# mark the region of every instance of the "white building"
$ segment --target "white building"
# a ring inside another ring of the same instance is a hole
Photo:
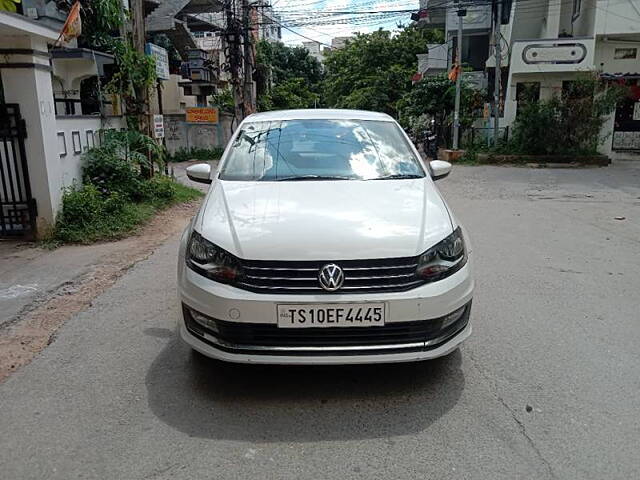
[[[514,0],[509,24],[503,26],[502,33],[510,48],[510,57],[505,56],[502,61],[503,65],[507,64],[508,74],[504,103],[504,115],[500,126],[511,125],[517,114],[518,94],[524,85],[531,91],[537,91],[540,99],[548,99],[562,91],[563,83],[574,79],[580,72],[597,71],[604,75],[620,79],[633,89],[635,96],[622,102],[603,128],[601,152],[613,158],[640,157],[640,0],[540,0],[533,9],[531,2],[526,0]],[[492,58],[487,64],[495,65]]]
[[[427,44],[427,53],[417,55],[418,59],[418,72],[421,76],[430,75],[435,75],[444,73],[448,70],[449,54],[448,49],[446,44]]]
[[[261,40],[265,40],[271,42],[276,42],[281,41],[282,37],[280,22],[280,17],[276,14],[274,12],[271,6],[263,6],[256,9],[258,14],[257,16],[258,34],[258,38]]]
[[[331,43],[331,48],[334,49],[340,49],[344,47],[347,41],[351,40],[354,37],[348,36],[342,36],[340,37],[336,37],[332,38]]]
[[[425,52],[418,55],[418,78],[430,75],[440,74],[447,71],[456,60],[455,56],[457,47],[457,34],[459,19],[455,5],[446,0],[420,0],[419,24],[427,28],[441,29],[445,35],[445,44],[429,44]],[[472,6],[465,3],[466,14],[463,18],[462,53],[463,64],[474,71],[474,83],[481,87],[486,88],[487,76],[485,72],[486,62],[489,56],[489,48],[491,28],[491,5],[482,2],[478,5]]]
[[[100,142],[102,133],[107,129],[120,129],[126,126],[124,120],[119,114],[119,105],[117,99],[106,105],[98,98],[90,102],[86,91],[96,93],[95,89],[85,89],[87,82],[97,81],[105,66],[113,62],[112,56],[79,48],[52,48],[59,35],[61,21],[55,29],[55,18],[48,15],[46,23],[35,20],[39,15],[34,6],[30,17],[0,11],[0,53],[4,59],[0,79],[4,96],[0,104],[0,236],[38,233],[43,234],[53,225],[61,200],[63,189],[81,180],[81,154]]]
[[[307,41],[303,42],[303,46],[307,51],[311,57],[315,58],[318,62],[323,63],[325,57],[324,54],[323,48],[321,43],[316,41]]]

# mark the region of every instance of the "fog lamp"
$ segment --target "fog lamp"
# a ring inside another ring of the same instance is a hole
[[[453,324],[459,320],[463,315],[465,313],[466,305],[445,316],[442,320],[441,329],[445,329]]]
[[[199,324],[205,327],[214,333],[219,333],[217,324],[215,320],[192,309],[189,309],[189,312],[193,320]]]

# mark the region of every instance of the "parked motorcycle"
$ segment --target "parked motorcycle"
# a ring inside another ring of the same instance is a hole
[[[426,131],[424,137],[423,149],[427,157],[431,158],[433,160],[437,160],[438,150],[438,144],[437,131],[435,125],[435,120],[431,119],[430,126]]]

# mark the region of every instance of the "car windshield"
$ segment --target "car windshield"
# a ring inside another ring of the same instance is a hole
[[[421,178],[425,176],[425,172],[396,123],[385,121],[312,119],[246,123],[235,139],[230,152],[222,168],[219,178],[223,180],[264,181],[347,180],[371,180]]]

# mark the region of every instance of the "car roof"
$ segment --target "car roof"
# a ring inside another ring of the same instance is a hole
[[[272,121],[308,119],[333,119],[395,121],[392,117],[383,113],[360,110],[338,109],[299,109],[295,110],[287,110],[271,111],[252,114],[245,119],[245,122]]]

